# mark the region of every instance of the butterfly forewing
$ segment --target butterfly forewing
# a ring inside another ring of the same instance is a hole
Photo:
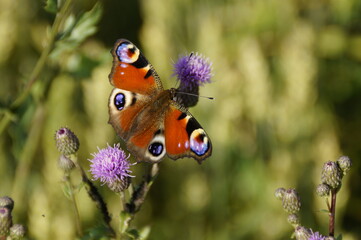
[[[151,64],[147,60],[137,47],[129,41],[121,39],[116,42],[112,51],[113,59],[113,65],[112,70],[109,76],[111,84],[118,88],[142,94],[152,94],[159,91],[163,90],[161,82],[156,72]]]

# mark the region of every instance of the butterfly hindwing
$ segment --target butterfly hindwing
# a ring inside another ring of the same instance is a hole
[[[137,121],[139,113],[143,110],[146,105],[151,99],[149,96],[136,93],[121,89],[114,88],[110,96],[109,101],[109,122],[113,127],[121,138],[125,141],[129,139],[132,133],[134,127],[134,123]]]
[[[212,151],[212,145],[210,139],[202,127],[190,113],[182,108],[178,108],[177,104],[173,104],[170,108],[165,117],[165,143],[167,151],[168,156],[173,159],[177,159],[183,157],[191,157],[197,160],[199,163],[206,158],[211,155]]]

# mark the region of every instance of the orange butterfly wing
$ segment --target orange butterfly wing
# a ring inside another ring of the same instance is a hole
[[[177,104],[173,104],[165,117],[164,127],[165,131],[165,143],[167,151],[168,156],[173,159],[177,159],[183,157],[191,157],[195,159],[200,163],[205,159],[211,155],[212,151],[212,145],[210,139],[202,127],[190,113],[177,106]]]
[[[161,82],[157,74],[151,64],[147,60],[144,56],[135,45],[128,41],[123,39],[119,39],[115,44],[112,51],[113,59],[113,65],[112,70],[109,76],[111,84],[117,88],[125,90],[142,94],[152,94],[163,89]]]

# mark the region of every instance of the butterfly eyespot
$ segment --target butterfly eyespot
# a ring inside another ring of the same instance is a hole
[[[119,60],[120,61],[126,63],[134,63],[138,58],[139,54],[139,50],[132,44],[128,42],[123,42],[118,46],[116,50],[116,54]]]
[[[114,99],[114,104],[118,110],[122,110],[124,107],[126,103],[126,99],[124,94],[123,93],[120,93],[116,94],[116,95]]]
[[[149,151],[151,155],[156,157],[161,155],[163,152],[163,148],[164,150],[163,144],[159,142],[155,142],[151,144],[148,147],[148,151]]]
[[[208,138],[203,129],[197,129],[193,131],[190,137],[190,148],[196,155],[201,156],[205,154],[209,149],[209,145]]]

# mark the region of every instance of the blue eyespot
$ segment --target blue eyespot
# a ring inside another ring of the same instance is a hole
[[[123,93],[119,93],[115,96],[114,100],[114,104],[118,110],[122,110],[124,107],[126,103],[125,95]]]
[[[208,139],[203,130],[198,129],[193,132],[190,139],[190,148],[195,154],[199,156],[203,156],[209,149],[209,144]]]
[[[148,148],[148,151],[154,156],[158,156],[162,154],[163,150],[163,144],[158,142],[153,142],[155,143],[150,144]]]

